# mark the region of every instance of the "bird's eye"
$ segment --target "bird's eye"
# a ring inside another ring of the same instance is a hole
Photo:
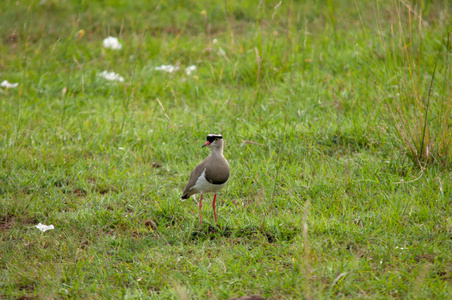
[[[219,138],[215,138],[215,141],[219,140],[217,139]]]

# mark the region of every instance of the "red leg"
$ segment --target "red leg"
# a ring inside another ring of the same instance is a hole
[[[215,209],[216,207],[216,196],[217,196],[215,193],[214,197],[212,205],[213,205],[213,209],[215,217],[215,221],[217,224],[217,217]]]
[[[202,206],[202,200],[203,194],[201,194],[199,204],[199,212],[200,222],[200,226],[202,226],[202,210],[201,212]]]

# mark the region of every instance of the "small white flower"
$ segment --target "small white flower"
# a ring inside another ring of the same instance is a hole
[[[113,37],[111,36],[103,40],[103,44],[104,48],[115,50],[120,50],[122,49],[122,45],[116,37]]]
[[[113,72],[109,72],[105,70],[101,73],[99,73],[99,77],[100,76],[107,80],[111,81],[115,81],[124,82],[124,78],[118,74],[117,74]]]
[[[172,73],[178,70],[179,70],[179,66],[165,65],[163,65],[159,67],[155,67],[155,70],[163,71],[167,72]]]
[[[218,40],[217,39],[213,39],[213,44],[217,44]]]
[[[191,75],[192,72],[196,71],[196,69],[197,69],[195,65],[192,65],[190,66],[185,69],[185,71],[187,75]]]
[[[48,230],[54,229],[54,226],[52,225],[46,225],[39,223],[39,224],[35,226],[37,228],[43,232],[47,231]]]
[[[4,82],[1,82],[0,86],[2,87],[9,88],[14,88],[18,86],[18,83],[10,83],[6,80],[2,81]]]

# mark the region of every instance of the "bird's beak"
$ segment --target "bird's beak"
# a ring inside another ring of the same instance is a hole
[[[207,146],[211,144],[208,140],[202,147],[203,147]]]

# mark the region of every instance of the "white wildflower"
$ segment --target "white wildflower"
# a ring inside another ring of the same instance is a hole
[[[116,37],[113,37],[111,36],[103,40],[103,44],[104,48],[115,50],[120,50],[122,49],[122,45]]]
[[[39,223],[39,224],[35,226],[37,228],[43,232],[47,231],[48,230],[54,229],[54,226],[52,225],[47,225]]]
[[[9,88],[14,88],[18,86],[18,83],[11,83],[6,80],[2,81],[4,82],[1,82],[0,86],[2,87]]]
[[[195,65],[192,65],[190,66],[185,69],[185,71],[187,75],[191,75],[192,72],[196,71],[196,69],[197,69]]]
[[[163,65],[159,67],[155,67],[155,70],[163,71],[167,72],[172,73],[178,70],[179,70],[179,66],[165,65]]]
[[[109,72],[105,70],[101,73],[99,73],[99,77],[100,76],[107,80],[111,81],[115,81],[124,82],[124,78],[118,74],[117,74],[113,72]]]

